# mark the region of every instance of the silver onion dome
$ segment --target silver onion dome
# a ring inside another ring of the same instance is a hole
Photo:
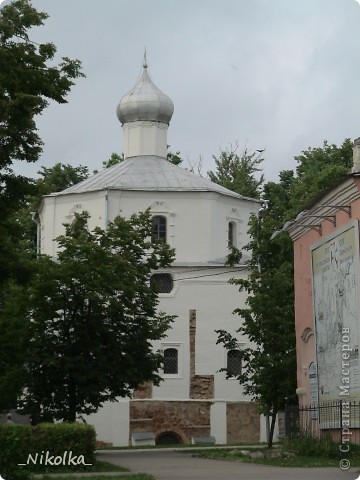
[[[136,85],[122,98],[117,107],[117,116],[122,124],[137,121],[151,121],[169,124],[174,110],[174,106],[172,100],[159,89],[151,80],[147,71],[147,65],[144,61],[142,74]]]

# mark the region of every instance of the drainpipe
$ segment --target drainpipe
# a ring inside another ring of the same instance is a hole
[[[264,200],[261,207],[258,212],[258,214],[259,226],[261,222],[262,222],[263,218],[267,211],[269,202],[268,200]],[[265,415],[266,427],[266,437],[267,443],[269,443],[270,433],[270,420],[269,415]],[[260,257],[258,257],[257,261],[258,271],[260,275],[262,271]]]
[[[36,225],[37,226],[36,231],[36,252],[38,256],[40,253],[40,223],[38,215],[37,216],[38,212],[31,212],[32,220]]]
[[[104,230],[107,231],[109,219],[108,220],[108,216],[109,204],[108,206],[109,200],[109,187],[106,187],[105,198],[105,223]]]

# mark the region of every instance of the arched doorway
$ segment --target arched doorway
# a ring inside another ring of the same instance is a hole
[[[167,431],[168,432],[163,432],[157,436],[156,441],[156,445],[173,444],[179,444],[183,443],[181,437],[177,434],[175,432]]]

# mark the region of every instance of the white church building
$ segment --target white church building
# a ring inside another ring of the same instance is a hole
[[[163,379],[159,387],[149,384],[141,386],[132,397],[105,404],[98,413],[87,417],[87,421],[95,426],[98,440],[117,446],[133,444],[140,439],[164,443],[188,443],[199,437],[221,444],[265,441],[264,426],[254,404],[244,395],[242,387],[235,377],[227,379],[225,373],[218,370],[228,366],[236,375],[241,368],[236,349],[229,352],[217,343],[216,329],[224,329],[234,334],[239,326],[240,317],[232,313],[234,309],[245,306],[246,294],[238,291],[238,287],[227,283],[232,278],[246,278],[248,274],[246,264],[230,267],[225,264],[230,244],[241,249],[248,243],[247,229],[250,214],[259,212],[259,200],[244,197],[167,161],[167,131],[173,112],[173,104],[170,98],[155,86],[144,63],[142,75],[132,90],[122,98],[117,108],[117,115],[122,125],[124,136],[124,161],[100,172],[65,190],[44,197],[39,210],[41,253],[57,257],[57,245],[54,239],[65,232],[62,224],[70,222],[75,212],[88,211],[91,216],[89,223],[91,228],[98,226],[103,228],[118,215],[128,218],[134,213],[150,209],[153,219],[153,234],[164,239],[176,252],[176,258],[171,268],[157,271],[153,277],[160,289],[159,310],[177,316],[165,340],[153,347],[164,352]],[[248,338],[239,338],[240,345],[248,345]]]

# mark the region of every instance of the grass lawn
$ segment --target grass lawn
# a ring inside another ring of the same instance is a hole
[[[89,476],[89,480],[157,480],[153,476],[146,474],[137,474],[121,475],[121,472],[119,475],[113,476],[107,476],[101,475],[90,477]],[[56,477],[56,480],[74,480],[74,477],[65,475],[60,477]],[[54,480],[53,477],[48,477],[44,476],[43,479],[52,480]],[[81,478],[82,477],[77,477],[77,478]]]
[[[115,471],[124,472],[129,470],[127,469],[107,462],[101,461],[96,460],[96,462],[93,467],[94,467],[92,471],[97,472],[117,472]]]
[[[92,472],[96,473],[113,472],[128,472],[128,469],[106,462],[100,461],[96,461],[92,467],[83,468],[79,468],[59,465],[60,466],[37,466],[37,468],[32,470],[29,468],[30,472],[38,474],[57,473],[83,473]],[[114,479],[117,477],[113,477]]]
[[[333,458],[317,456],[302,456],[275,458],[256,458],[254,459],[240,453],[241,448],[235,448],[231,450],[225,449],[221,449],[211,448],[213,449],[193,451],[192,454],[202,458],[219,459],[233,461],[240,461],[246,463],[251,463],[264,464],[276,466],[297,467],[338,467],[339,465],[340,458]],[[359,456],[354,458],[350,458],[351,466],[356,467],[360,467],[360,460]],[[250,450],[248,447],[246,450]]]

